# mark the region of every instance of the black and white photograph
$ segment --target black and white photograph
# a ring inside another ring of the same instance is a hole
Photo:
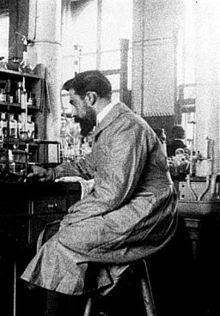
[[[220,257],[218,253],[220,238],[220,0],[0,0],[0,315],[5,316],[220,316]]]

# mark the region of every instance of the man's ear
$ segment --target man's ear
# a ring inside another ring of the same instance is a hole
[[[90,105],[92,105],[92,106],[96,103],[97,99],[97,94],[98,93],[94,92],[89,91],[88,93],[87,91],[88,102],[89,100]]]

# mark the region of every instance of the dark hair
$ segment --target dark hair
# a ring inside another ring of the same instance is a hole
[[[78,74],[73,78],[65,82],[63,86],[63,89],[69,91],[70,89],[74,89],[75,93],[83,97],[88,91],[92,91],[96,92],[99,97],[104,98],[111,99],[112,89],[110,81],[99,71],[97,70],[90,70],[92,71],[88,71],[82,72]]]
[[[185,137],[185,131],[181,125],[174,125],[172,129],[172,134],[174,138],[184,139]]]

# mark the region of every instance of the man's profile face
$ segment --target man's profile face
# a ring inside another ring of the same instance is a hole
[[[83,98],[79,95],[75,93],[74,89],[69,89],[69,94],[70,102],[73,108],[73,113],[72,111],[73,116],[75,116],[77,122],[79,122],[81,127],[81,134],[84,136],[88,135],[88,134],[93,128],[96,124],[96,112],[94,108],[89,103],[86,97]]]

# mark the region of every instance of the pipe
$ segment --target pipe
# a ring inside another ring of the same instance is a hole
[[[210,186],[210,176],[207,176],[206,179],[206,185],[204,191],[199,195],[198,200],[198,201],[202,201],[201,200],[208,191]]]
[[[193,196],[196,201],[198,200],[198,197],[194,190],[193,191],[190,179],[190,175],[187,175],[186,180],[187,180],[187,184],[190,192],[191,192]]]

